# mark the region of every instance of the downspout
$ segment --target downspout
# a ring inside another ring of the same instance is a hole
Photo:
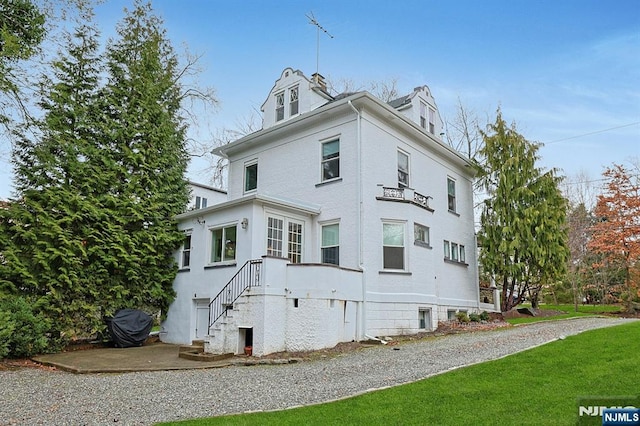
[[[367,296],[366,281],[366,272],[363,260],[363,200],[362,157],[361,122],[361,112],[353,105],[351,99],[347,102],[356,114],[357,118],[356,128],[357,162],[357,174],[356,179],[357,197],[358,203],[356,221],[356,227],[358,234],[357,242],[358,260],[358,266],[362,273],[362,307],[360,311],[360,329],[358,334],[361,341],[367,338],[366,315]]]

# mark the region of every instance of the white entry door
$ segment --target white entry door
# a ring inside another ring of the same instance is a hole
[[[203,339],[208,335],[209,317],[209,299],[194,299],[195,311],[195,340]]]

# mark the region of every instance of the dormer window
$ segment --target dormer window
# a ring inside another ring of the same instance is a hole
[[[289,92],[290,110],[290,116],[294,116],[294,115],[298,114],[299,109],[298,98],[299,93],[298,92],[298,86],[291,88]]]
[[[429,107],[428,112],[429,110],[429,131],[431,134],[435,134],[435,111],[434,109]]]
[[[276,103],[276,121],[280,121],[284,119],[284,105],[285,101],[284,100],[285,96],[284,92],[280,92],[275,95]]]

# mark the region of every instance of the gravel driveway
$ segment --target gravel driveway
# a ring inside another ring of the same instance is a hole
[[[415,381],[453,368],[494,359],[587,330],[626,323],[633,320],[606,318],[583,318],[569,320],[545,322],[499,330],[445,336],[393,346],[378,346],[345,354],[336,358],[282,365],[235,366],[217,369],[85,375],[27,369],[0,372],[0,425],[105,425],[109,424],[146,425],[156,422],[202,417],[256,410],[271,410],[326,401],[360,393],[373,389]]]

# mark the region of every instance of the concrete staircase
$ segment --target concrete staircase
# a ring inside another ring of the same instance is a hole
[[[248,308],[249,298],[251,295],[251,289],[248,289],[236,299],[232,306],[216,321],[210,329],[209,335],[205,337],[205,345],[208,352],[215,353],[226,353],[244,343],[238,342],[240,325],[246,323],[243,319],[246,317],[246,312]]]
[[[181,358],[196,361],[200,361],[209,362],[218,361],[230,358],[235,355],[232,353],[218,354],[204,353],[204,340],[194,340],[191,345],[183,345],[179,347],[179,351],[178,356]]]

